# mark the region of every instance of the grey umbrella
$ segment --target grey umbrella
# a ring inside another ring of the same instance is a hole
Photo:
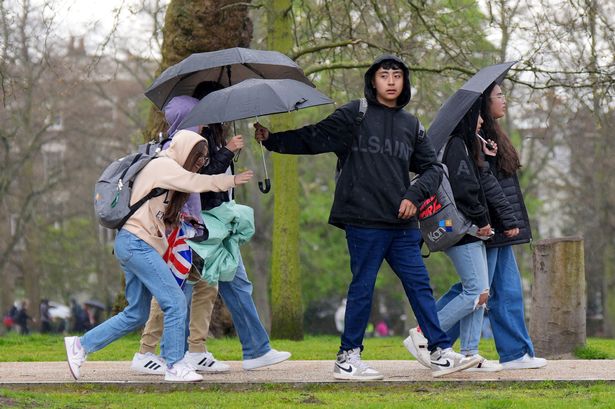
[[[444,146],[448,138],[459,122],[485,90],[493,83],[501,83],[505,77],[508,71],[517,61],[511,61],[482,68],[472,77],[458,90],[450,97],[446,100],[437,113],[435,118],[429,126],[427,134],[437,153]]]
[[[144,93],[158,108],[162,108],[169,100],[178,95],[192,95],[199,83],[206,81],[216,82],[225,87],[235,84],[249,78],[274,79],[289,78],[314,86],[304,74],[302,69],[291,59],[285,55],[276,51],[258,50],[237,47],[210,52],[198,53],[193,54],[176,64],[166,69]]]
[[[313,106],[333,103],[333,101],[315,88],[292,79],[265,80],[261,79],[249,79],[224,89],[212,92],[206,96],[196,105],[179,126],[179,130],[199,125],[228,122],[236,120],[292,111]],[[261,151],[265,173],[265,184],[259,181],[259,187],[263,193],[267,193],[271,187],[264,158],[264,152],[261,143]]]

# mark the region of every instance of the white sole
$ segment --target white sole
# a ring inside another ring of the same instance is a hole
[[[420,352],[416,349],[414,344],[410,336],[408,336],[403,342],[404,345],[409,352],[414,356],[415,360],[425,367],[431,370],[431,366],[426,364],[420,357]]]
[[[242,366],[244,370],[253,370],[273,365],[283,362],[287,360],[291,357],[291,354],[285,355],[286,354],[281,354],[281,355],[274,359],[270,359],[259,364],[253,365],[255,364],[247,364],[244,362]]]
[[[516,364],[512,364],[506,365],[502,364],[503,368],[503,370],[513,370],[534,369],[538,369],[543,368],[547,366],[547,363],[541,365]]]
[[[333,375],[335,379],[343,380],[358,381],[369,381],[380,380],[384,379],[384,375],[376,375],[357,377],[355,376],[338,373],[334,373]]]
[[[64,338],[66,357],[67,363],[69,367],[70,372],[75,381],[79,379],[79,376],[75,375],[71,364],[69,358],[69,352],[68,354],[69,349],[69,345],[67,337]]]
[[[143,369],[131,366],[131,370],[137,373],[147,375],[155,375],[164,376],[165,374],[165,372],[164,371],[160,372],[156,372],[147,370],[148,369]]]
[[[435,378],[441,377],[450,374],[461,371],[462,370],[470,368],[477,365],[480,363],[480,359],[476,358],[478,359],[471,360],[462,365],[453,367],[449,369],[434,371],[432,372],[432,376]]]

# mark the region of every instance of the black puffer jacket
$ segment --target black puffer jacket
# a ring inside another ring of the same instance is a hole
[[[475,225],[479,227],[484,227],[490,223],[489,214],[486,197],[481,184],[481,179],[479,170],[474,160],[470,156],[462,135],[452,135],[447,144],[443,153],[442,162],[447,166],[449,173],[449,179],[454,198],[458,209],[463,215]],[[480,239],[467,233],[455,246],[462,245],[481,240]]]
[[[200,170],[200,173],[210,175],[225,173],[230,165],[233,174],[233,164],[232,160],[234,156],[233,152],[226,148],[217,146],[210,132],[206,131],[203,136],[208,140],[209,157],[210,161],[208,165]],[[229,198],[229,192],[203,192],[201,195],[201,206],[203,210],[209,210],[218,206],[224,202],[228,202],[231,198]]]
[[[374,228],[405,228],[418,226],[416,219],[404,220],[397,217],[401,200],[407,199],[418,206],[435,192],[441,180],[441,167],[437,162],[434,150],[417,118],[402,109],[410,100],[409,70],[397,57],[387,55],[378,58],[366,73],[364,94],[368,102],[367,111],[357,130],[356,119],[359,113],[359,100],[353,101],[337,109],[328,117],[318,123],[295,130],[270,134],[268,140],[263,143],[267,149],[285,154],[315,154],[333,152],[344,161],[337,183],[329,223],[342,228],[345,224]],[[388,59],[395,60],[404,70],[404,86],[395,108],[386,107],[378,102],[371,83],[374,73],[381,62]],[[420,174],[418,181],[411,186],[409,171]]]
[[[512,208],[515,221],[515,225],[509,224],[505,218],[501,216],[494,208],[490,207],[490,213],[492,220],[492,225],[496,233],[494,237],[486,242],[487,247],[500,247],[508,245],[521,244],[530,242],[532,238],[529,218],[518,179],[517,175],[507,176],[497,170],[497,159],[488,157],[491,172],[495,175],[501,187],[503,193]],[[504,230],[508,230],[517,226],[520,230],[519,235],[509,238],[503,234]]]
[[[480,170],[480,180],[487,200],[491,222],[497,224],[497,226],[491,226],[496,230],[508,230],[521,226],[516,217],[515,212],[503,191],[499,182],[491,170],[490,165],[483,154],[484,159]]]

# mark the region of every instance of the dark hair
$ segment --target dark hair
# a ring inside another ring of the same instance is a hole
[[[193,92],[192,98],[193,97],[200,100],[201,99],[210,93],[225,88],[217,82],[213,81],[204,81],[199,83]]]
[[[376,71],[381,68],[387,70],[403,70],[402,66],[396,61],[392,59],[386,59],[381,62],[375,69],[375,71]]]
[[[476,129],[480,112],[481,102],[480,97],[470,108],[458,123],[454,129],[451,135],[460,135],[463,139],[473,159],[477,165],[482,165],[482,158],[480,153],[481,147],[476,136]]]
[[[226,135],[225,128],[219,123],[211,124],[203,128],[202,135],[207,139],[211,138],[215,145],[215,147],[211,147],[209,154],[210,156],[214,154],[214,152],[225,144],[226,140]]]
[[[165,211],[163,218],[165,224],[172,226],[176,226],[179,222],[180,211],[188,199],[190,193],[176,191],[172,191],[170,195],[170,201]],[[192,171],[200,156],[204,154],[208,156],[208,146],[207,141],[203,139],[196,144],[195,145],[187,157],[183,167],[188,171]]]
[[[521,166],[519,155],[508,136],[501,127],[496,119],[491,115],[490,108],[491,99],[490,95],[496,84],[494,81],[483,94],[484,96],[481,108],[481,114],[483,119],[482,130],[487,139],[491,139],[495,141],[498,146],[497,157],[497,170],[501,172],[506,176],[512,176]]]

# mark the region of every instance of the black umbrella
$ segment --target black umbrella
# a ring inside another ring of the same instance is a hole
[[[312,87],[292,79],[273,79],[269,80],[257,79],[249,79],[235,85],[210,93],[199,102],[179,125],[179,130],[199,125],[227,122],[248,118],[263,116],[277,113],[288,112],[314,106],[333,103],[331,99]],[[265,173],[265,184],[259,181],[259,187],[264,194],[270,190],[270,181],[268,177],[263,148],[261,143],[261,151]]]
[[[97,300],[92,300],[94,299],[84,302],[84,305],[100,309],[102,310],[106,309],[106,308],[105,304]]]
[[[450,97],[446,100],[437,113],[435,118],[430,125],[427,133],[430,140],[436,151],[439,152],[446,142],[448,138],[459,122],[484,91],[494,82],[501,83],[505,77],[508,71],[517,61],[512,61],[486,67],[481,69]]]
[[[235,84],[250,78],[273,79],[289,78],[314,86],[304,74],[302,69],[291,59],[285,55],[276,51],[258,50],[237,47],[210,52],[198,53],[193,54],[176,64],[166,69],[144,93],[158,108],[162,108],[169,100],[178,95],[192,95],[199,83],[206,81],[215,82],[225,87]]]

